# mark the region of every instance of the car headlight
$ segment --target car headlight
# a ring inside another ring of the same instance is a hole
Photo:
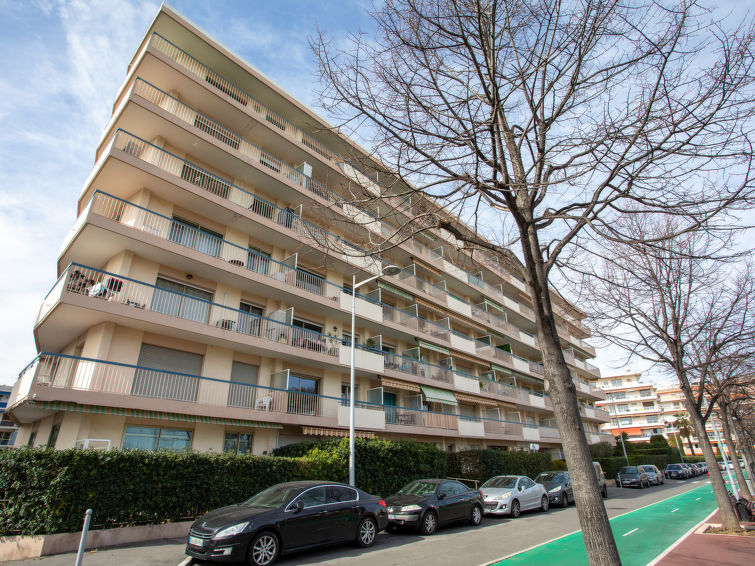
[[[418,512],[422,510],[422,508],[418,505],[410,505],[406,506],[402,506],[400,509],[401,512]]]
[[[493,497],[493,500],[498,500],[498,501],[506,499],[510,497],[512,492],[510,491],[509,491]]]
[[[215,533],[212,537],[213,540],[228,538],[239,534],[245,531],[251,523],[247,521],[230,526],[223,529]]]
[[[550,489],[549,492],[550,493],[556,493],[562,490],[562,486],[560,485]]]

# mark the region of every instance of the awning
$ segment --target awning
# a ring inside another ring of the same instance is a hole
[[[447,355],[451,355],[448,349],[420,340],[418,343],[420,348],[423,348],[429,350],[438,352]]]
[[[406,299],[413,302],[416,298],[412,295],[388,284],[387,284],[380,280],[377,280],[377,286],[388,292]]]
[[[419,393],[421,388],[416,384],[396,379],[385,377],[380,378],[381,383],[384,387],[388,387]]]
[[[471,395],[463,393],[456,393],[454,394],[458,402],[470,403],[480,405],[498,407],[499,402],[489,398],[478,397]]]
[[[432,402],[455,406],[459,405],[453,392],[424,385],[420,385],[421,389],[425,396],[428,402]]]
[[[349,436],[349,429],[337,429],[321,427],[315,427],[303,426],[302,429],[304,435],[332,437],[345,437]],[[355,431],[355,436],[361,438],[374,438],[375,436],[374,432],[364,431]]]
[[[28,404],[33,407],[50,410],[84,413],[142,418],[148,418],[176,422],[196,422],[206,424],[218,424],[230,426],[239,426],[257,428],[281,429],[282,425],[277,423],[215,417],[182,414],[126,408],[88,405],[84,405],[72,402],[52,401],[34,401]]]

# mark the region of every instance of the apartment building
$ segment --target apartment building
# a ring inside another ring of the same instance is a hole
[[[14,445],[15,439],[18,429],[17,425],[5,413],[12,389],[10,386],[0,385],[0,449],[9,447]]]
[[[42,303],[33,331],[39,355],[21,372],[8,407],[20,428],[15,445],[186,450],[264,454],[286,443],[348,434],[351,346],[355,342],[357,436],[428,441],[446,450],[489,447],[562,453],[550,401],[543,389],[543,373],[531,302],[516,268],[481,254],[458,250],[450,234],[430,231],[373,258],[360,253],[367,241],[396,231],[390,220],[409,220],[426,201],[399,203],[382,188],[363,151],[278,87],[167,6],[162,6],[134,55],[95,155],[97,160],[77,200],[78,218],[62,245],[57,265],[59,277]],[[554,295],[562,344],[576,382],[589,443],[612,438],[599,430],[609,415],[595,405],[606,396],[595,384],[601,372],[587,361],[596,354],[578,310]],[[386,209],[397,211],[389,218],[347,202],[354,184],[383,195]],[[352,290],[353,280],[375,279]],[[355,333],[351,329],[352,300],[356,314]],[[388,276],[386,266],[400,267]]]
[[[642,381],[642,372],[636,372],[601,378],[597,380],[597,384],[605,393],[607,399],[596,402],[597,406],[609,412],[611,421],[601,426],[603,431],[617,437],[623,433],[627,433],[629,442],[644,442],[649,441],[650,437],[657,434],[665,434],[665,426],[657,392],[654,383]]]

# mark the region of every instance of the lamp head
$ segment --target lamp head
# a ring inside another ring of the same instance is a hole
[[[401,272],[401,268],[397,266],[393,265],[389,265],[389,266],[384,267],[381,272],[382,277],[383,276],[394,276]]]

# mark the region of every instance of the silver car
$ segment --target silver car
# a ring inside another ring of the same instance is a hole
[[[549,505],[549,498],[543,485],[536,483],[527,476],[507,476],[496,476],[490,479],[481,486],[484,503],[485,514],[498,515],[510,515],[514,518],[518,517],[522,511],[533,509],[539,509],[546,512]]]

